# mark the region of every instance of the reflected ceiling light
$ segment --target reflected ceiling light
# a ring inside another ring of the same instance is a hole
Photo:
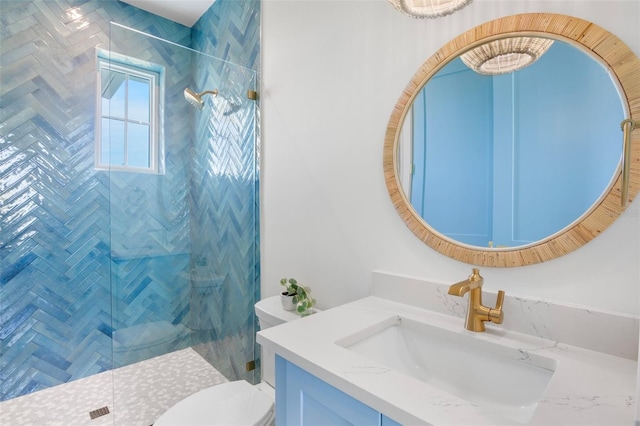
[[[481,74],[488,75],[494,75],[508,73],[521,69],[534,63],[538,58],[544,54],[553,43],[552,39],[537,37],[511,37],[483,44],[461,55],[461,59],[468,67]]]
[[[388,0],[396,9],[406,14],[415,18],[435,18],[451,14],[461,9],[473,1],[471,0]]]

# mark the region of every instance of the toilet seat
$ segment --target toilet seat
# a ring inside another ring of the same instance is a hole
[[[239,380],[210,387],[200,391],[179,402],[167,411],[155,422],[153,426],[162,426],[235,425],[241,426],[252,425],[268,425],[274,420],[274,401],[265,394],[244,380]]]

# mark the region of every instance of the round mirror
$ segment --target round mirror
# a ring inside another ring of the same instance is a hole
[[[500,19],[482,25],[452,40],[422,65],[399,100],[389,122],[385,141],[384,164],[386,183],[394,205],[411,230],[428,245],[448,256],[469,263],[488,266],[517,266],[549,260],[574,250],[598,235],[625,209],[621,205],[620,166],[623,146],[620,124],[624,118],[638,116],[639,89],[637,83],[640,71],[637,57],[616,37],[591,23],[567,16],[548,14],[524,14]],[[638,132],[634,132],[631,153],[632,175],[639,170]],[[506,46],[517,53],[515,61],[497,50]],[[629,188],[629,201],[638,192],[638,182],[632,179]],[[511,64],[516,71],[505,71]]]

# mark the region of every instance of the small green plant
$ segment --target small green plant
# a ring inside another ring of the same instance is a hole
[[[301,316],[305,316],[311,314],[311,308],[316,304],[316,300],[310,296],[311,290],[308,286],[305,286],[293,278],[282,278],[279,283],[284,286],[288,295],[293,296],[292,302],[296,305],[296,310]]]

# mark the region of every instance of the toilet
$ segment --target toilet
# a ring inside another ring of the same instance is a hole
[[[272,351],[262,348],[262,382],[254,386],[244,380],[233,381],[210,387],[200,391],[179,402],[167,411],[155,422],[153,426],[240,425],[266,426],[275,424],[275,355]],[[279,295],[259,300],[254,307],[258,320],[260,329],[264,329],[300,318],[295,312],[283,310]]]

